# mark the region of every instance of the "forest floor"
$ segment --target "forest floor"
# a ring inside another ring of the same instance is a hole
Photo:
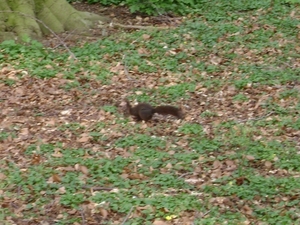
[[[43,42],[47,48],[35,41],[22,45],[12,42],[0,43],[0,223],[21,225],[38,224],[48,225],[71,224],[77,225],[116,224],[126,225],[141,224],[165,225],[252,224],[300,224],[299,196],[300,190],[300,83],[299,12],[287,4],[276,4],[270,10],[268,1],[259,1],[255,4],[236,4],[231,8],[222,0],[220,9],[208,1],[202,5],[207,8],[205,13],[189,18],[165,16],[151,17],[130,14],[127,9],[119,7],[102,8],[97,5],[73,4],[77,9],[108,15],[112,20],[124,25],[158,27],[157,31],[139,28],[107,26],[96,29],[85,35],[67,33],[60,35],[77,59],[71,56],[56,38],[49,36]],[[124,99],[133,103],[146,102],[156,105],[172,105],[181,107],[185,114],[184,119],[180,120],[171,116],[156,115],[149,122],[139,122],[128,116]]]

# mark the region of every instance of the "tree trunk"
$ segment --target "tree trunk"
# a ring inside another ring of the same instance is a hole
[[[66,31],[83,31],[90,28],[98,21],[108,22],[108,18],[98,15],[86,12],[81,12],[76,10],[65,0],[1,0],[0,7],[0,41],[11,39],[21,41],[23,36],[35,39],[40,39],[42,36],[51,32],[60,33]]]

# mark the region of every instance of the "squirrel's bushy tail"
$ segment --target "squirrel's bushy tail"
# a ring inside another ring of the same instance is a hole
[[[180,119],[184,118],[183,117],[183,114],[181,109],[173,106],[166,105],[164,106],[159,106],[155,108],[155,112],[159,114],[167,115],[168,114],[172,115]]]

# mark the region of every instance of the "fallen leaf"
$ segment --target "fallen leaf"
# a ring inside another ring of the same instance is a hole
[[[254,161],[255,159],[255,157],[251,155],[246,155],[245,158],[250,161]]]
[[[103,218],[103,219],[107,218],[108,214],[108,211],[106,209],[102,208],[100,208],[99,211]]]
[[[6,175],[2,173],[0,173],[0,180],[2,180],[6,179]]]
[[[272,167],[272,163],[270,161],[266,161],[264,164],[266,168],[270,169]]]
[[[169,223],[159,220],[156,220],[151,224],[156,225],[169,225]]]
[[[53,174],[52,177],[53,182],[60,183],[61,181],[61,179],[59,175],[57,174]]]
[[[88,175],[89,173],[89,171],[87,167],[83,165],[81,165],[80,168],[80,170],[83,174]]]

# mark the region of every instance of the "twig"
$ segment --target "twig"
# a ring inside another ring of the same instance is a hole
[[[19,184],[18,188],[17,197],[21,196],[20,195],[21,190],[21,186]]]
[[[80,207],[80,211],[82,219],[82,225],[85,225],[85,218],[84,214],[83,209],[84,208]]]
[[[156,9],[156,11],[162,18],[166,18],[166,19],[169,23],[173,23],[172,22],[169,16],[166,15],[162,13],[160,9],[154,4],[152,2],[148,0],[147,3],[149,4]]]
[[[126,58],[126,54],[125,53],[122,57],[122,60],[123,62],[125,75],[128,76],[129,72],[128,74],[128,71],[125,58]]]
[[[132,206],[129,212],[126,216],[121,224],[122,225],[124,225],[127,220],[129,217],[134,207],[135,206]]]
[[[194,173],[192,172],[186,172],[188,173],[184,173],[179,176],[179,178],[181,178],[187,175],[192,174]]]
[[[193,220],[192,225],[196,224],[195,223],[195,220],[199,218],[203,218],[211,212],[211,209],[209,210],[202,215],[198,215],[201,213],[198,212],[196,216],[195,214],[194,222]]]
[[[124,54],[122,58],[123,63],[124,67],[124,71],[126,76],[127,76],[128,80],[136,80],[130,76],[128,70],[127,64],[125,58],[126,58],[126,54]]]
[[[73,30],[65,37],[64,37],[63,41],[64,41],[71,35],[76,31],[76,30],[77,29]],[[54,49],[60,46],[62,44],[58,44],[54,47],[52,48]]]
[[[211,210],[209,210],[200,217],[203,218],[211,212]]]
[[[77,59],[73,52],[69,49],[65,43],[54,31],[50,29],[51,28],[47,26],[43,21],[31,16],[30,16],[18,11],[0,11],[0,13],[17,13],[25,17],[31,18],[32,19],[40,23],[49,31],[57,38],[69,53],[73,59]]]
[[[114,26],[123,28],[128,29],[141,29],[146,30],[157,29],[161,30],[165,29],[169,29],[169,27],[161,27],[147,26],[131,25],[125,25],[118,23],[110,23],[110,26]]]
[[[101,190],[109,190],[107,191],[112,190],[115,188],[111,187],[102,187],[98,186],[97,188],[97,186],[93,187],[86,186],[82,186],[83,189],[92,189],[96,191]]]
[[[273,114],[275,112],[273,111],[272,111],[267,114],[263,116],[255,118],[249,119],[239,120],[236,122],[241,123],[251,121],[257,121],[265,118]]]

